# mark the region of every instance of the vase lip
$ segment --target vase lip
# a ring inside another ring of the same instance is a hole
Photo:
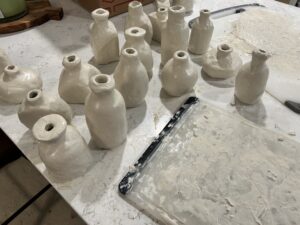
[[[210,16],[211,12],[210,10],[206,9],[202,9],[200,12],[200,16]]]
[[[51,114],[40,118],[34,125],[32,129],[33,135],[38,141],[42,141],[46,142],[53,141],[59,138],[65,131],[67,127],[67,123],[65,119],[61,115],[55,114]]]
[[[9,75],[13,74],[17,74],[19,71],[19,67],[14,65],[8,65],[4,68],[4,72]]]
[[[128,38],[128,36],[130,37],[139,38],[143,37],[144,38],[146,34],[146,33],[145,29],[138,27],[131,27],[127,29],[126,28],[125,34]]]
[[[142,3],[138,1],[134,0],[136,1],[131,1],[128,5],[129,8],[134,9],[142,8]]]
[[[271,57],[271,54],[266,51],[262,49],[257,49],[252,52],[252,56],[255,57],[259,58],[263,60],[266,60]]]
[[[31,90],[27,93],[26,98],[27,102],[33,103],[39,100],[42,96],[42,90],[40,89],[33,89]]]
[[[170,14],[174,14],[178,15],[179,14],[184,16],[186,11],[185,7],[181,5],[175,5],[170,7],[169,8],[169,12]]]
[[[173,56],[176,60],[180,60],[184,61],[188,59],[189,57],[189,56],[188,52],[181,50],[179,50],[175,52]]]
[[[129,57],[135,58],[138,57],[138,53],[136,49],[134,48],[126,48],[122,50],[122,55]]]
[[[108,19],[109,15],[109,11],[103,8],[100,8],[96,9],[91,13],[92,17],[95,21],[103,21]]]
[[[63,58],[63,62],[62,63],[64,67],[69,68],[73,68],[81,64],[81,59],[75,54],[71,54],[69,55],[68,55]]]
[[[217,48],[218,52],[227,53],[228,54],[232,52],[233,50],[233,48],[228,44],[220,44]]]
[[[95,75],[90,78],[89,85],[91,89],[94,93],[103,93],[112,91],[115,87],[115,81],[112,75],[102,74],[99,74]]]

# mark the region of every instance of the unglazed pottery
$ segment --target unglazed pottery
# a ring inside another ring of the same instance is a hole
[[[165,65],[168,61],[168,60],[172,58],[175,52],[179,50],[187,51],[188,47],[189,35],[189,28],[187,24],[184,19],[185,14],[185,10],[183,6],[177,5],[178,6],[173,6],[169,8],[168,14],[168,18],[166,28],[162,30],[161,43],[161,65]]]
[[[11,65],[10,59],[8,57],[4,50],[0,49],[0,74],[2,74],[2,71],[3,73],[5,67],[9,65]]]
[[[189,42],[189,51],[192,53],[200,55],[206,53],[209,47],[212,38],[214,27],[214,26],[210,18],[210,11],[206,9],[205,9],[200,12],[200,16],[193,25]]]
[[[252,61],[247,63],[243,65],[238,74],[236,78],[235,89],[235,95],[240,102],[247,104],[254,104],[259,101],[265,90],[269,74],[269,70],[266,62],[270,55],[263,50],[257,50],[252,53]]]
[[[89,84],[91,89],[91,93],[88,96],[85,103],[85,111],[86,121],[93,141],[98,148],[107,149],[111,149],[116,147],[122,144],[126,140],[127,132],[126,108],[124,100],[122,96],[119,91],[115,89],[115,82],[113,76],[101,74],[92,77]]]
[[[141,61],[144,65],[147,71],[149,79],[153,78],[152,77],[153,71],[152,72],[153,66],[153,60],[152,51],[150,45],[146,42],[144,38],[146,33],[144,29],[137,27],[131,27],[125,31],[125,35],[126,41],[122,49],[122,50],[126,48],[134,48],[138,53],[139,57]]]
[[[90,26],[90,33],[91,45],[94,55],[95,62],[98,64],[107,64],[119,60],[119,42],[117,30],[112,22],[108,20],[109,15],[109,11],[104,9],[100,8],[93,11],[92,14],[94,21]]]
[[[99,74],[99,70],[95,67],[91,65],[86,63],[82,63],[80,58],[75,55],[69,55],[64,58],[62,63],[64,67],[60,75],[58,91],[60,96],[68,103],[73,104],[84,104],[86,96],[90,93],[90,89],[88,85],[90,77],[94,75]]]
[[[51,114],[58,114],[64,117],[68,124],[72,119],[72,111],[69,105],[62,99],[58,95],[54,96],[45,94],[39,89],[35,89],[28,92],[26,96],[23,100],[19,108],[18,113],[19,120],[27,127],[31,129],[37,120],[44,116]]]
[[[143,11],[143,7],[141,2],[137,1],[131,1],[128,6],[128,16],[126,19],[125,27],[125,31],[129,28],[134,27],[138,27],[143,28],[146,32],[145,36],[145,40],[150,44],[152,40],[153,32],[153,30],[151,22],[149,18],[145,12]]]
[[[169,60],[167,64],[164,67],[161,74],[161,80],[163,89],[171,96],[180,96],[192,91],[192,90],[198,79],[199,72],[196,64],[191,61],[189,54],[185,51],[178,51],[174,53],[173,58]]]
[[[173,3],[173,5],[180,5],[184,7],[185,7],[186,12],[191,12],[193,11],[194,1],[195,0],[174,0]]]
[[[171,6],[170,0],[155,0],[155,5],[156,3],[157,8],[163,7],[167,7],[167,8]]]
[[[153,29],[153,40],[159,42],[160,44],[161,40],[161,32],[166,26],[167,21],[168,17],[168,8],[166,7],[159,7],[156,12],[153,12],[149,14],[149,17],[151,21]]]
[[[41,89],[42,87],[42,80],[39,74],[29,69],[19,68],[17,66],[13,65],[8,65],[10,66],[6,66],[3,72],[0,76],[0,99],[1,99],[6,102],[14,104],[18,104],[22,102],[23,99],[30,90],[35,89]]]
[[[114,73],[114,77],[116,85],[116,89],[121,93],[125,101],[126,107],[130,108],[131,107],[135,107],[141,104],[144,100],[148,90],[148,85],[149,81],[147,72],[144,66],[138,57],[138,53],[135,49],[131,48],[127,48],[122,51],[119,63]]]
[[[203,71],[205,71],[207,75],[208,75],[213,78],[217,78],[226,79],[237,75],[238,72],[242,65],[242,61],[238,54],[234,52],[232,47],[227,44],[223,44],[218,46],[216,50],[214,49],[209,52],[206,56],[204,60],[203,67]]]
[[[34,136],[38,141],[38,148],[40,157],[50,174],[57,178],[64,179],[72,179],[84,174],[90,166],[92,162],[92,158],[89,151],[88,146],[75,127],[68,125],[65,119],[61,116],[57,114],[52,114],[40,118],[34,125],[32,130]]]

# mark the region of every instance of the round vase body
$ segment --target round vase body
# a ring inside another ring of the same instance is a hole
[[[93,11],[92,14],[94,21],[90,26],[90,37],[91,45],[94,55],[95,62],[98,64],[107,64],[116,61],[118,61],[119,57],[119,40],[117,31],[113,23],[108,20],[109,12],[104,9],[100,8]]]
[[[44,116],[51,114],[58,114],[62,116],[69,124],[72,119],[72,111],[69,105],[62,99],[58,96],[52,96],[44,94],[41,89],[35,89],[28,92],[26,96],[23,100],[19,108],[18,113],[19,120],[27,127],[31,129],[38,119]]]
[[[183,51],[178,51],[174,53],[174,57],[168,61],[168,62],[164,67],[161,74],[161,80],[163,89],[171,96],[175,96],[176,97],[181,96],[191,91],[196,83],[198,79],[199,73],[197,66],[191,61],[189,56],[187,52]]]
[[[254,104],[259,101],[264,92],[266,87],[269,74],[269,70],[266,61],[270,56],[269,54],[262,50],[257,50],[252,53],[252,61],[243,65],[238,74],[236,78],[235,89],[235,95],[240,102],[247,104]]]
[[[60,179],[73,179],[84,174],[90,166],[93,161],[86,143],[79,133],[73,126],[69,125],[62,116],[56,114],[52,114],[40,118],[35,124],[32,129],[34,137],[38,140],[38,148],[40,157],[50,174]]]
[[[90,92],[90,89],[88,85],[90,77],[94,75],[99,74],[99,70],[95,67],[91,65],[86,63],[82,63],[79,57],[75,55],[72,55],[64,57],[63,62],[64,69],[62,70],[59,81],[59,85],[58,90],[59,94],[67,103],[72,104],[83,104],[85,101],[85,99]]]
[[[0,99],[6,102],[13,104],[18,104],[22,102],[28,92],[33,89],[41,89],[42,87],[42,80],[40,76],[35,72],[31,70],[27,69],[21,69],[16,66],[12,65],[10,65],[5,67],[4,71],[0,76]]]
[[[108,75],[101,74],[92,77],[89,84],[91,91],[86,100],[85,105],[85,112],[86,120],[92,139],[98,148],[107,149],[111,149],[116,147],[122,144],[126,140],[127,132],[126,108],[124,100],[122,96],[119,91],[115,89],[115,82],[113,77]]]

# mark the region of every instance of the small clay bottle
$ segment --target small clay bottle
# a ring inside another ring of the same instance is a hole
[[[64,117],[68,124],[72,119],[72,111],[69,105],[62,99],[58,95],[54,96],[48,94],[44,94],[41,89],[35,89],[28,92],[26,96],[23,100],[19,108],[18,113],[19,120],[27,127],[31,129],[37,120],[44,116],[51,114],[58,114]]]
[[[162,71],[161,76],[162,88],[171,96],[178,97],[183,95],[191,91],[196,83],[199,75],[199,71],[195,63],[192,62],[189,55],[186,51],[176,51],[173,57],[164,67]]]
[[[146,33],[144,29],[137,27],[131,27],[125,31],[125,35],[126,41],[122,49],[122,50],[126,48],[134,48],[138,53],[138,55],[141,61],[144,65],[146,69],[148,74],[149,80],[152,78],[153,73],[152,68],[153,70],[153,60],[152,51],[150,46],[145,40],[145,33]]]
[[[64,67],[61,73],[59,81],[59,85],[58,90],[60,97],[70,104],[84,104],[86,96],[90,93],[90,89],[88,85],[90,77],[94,75],[99,74],[99,70],[95,67],[87,63],[82,63],[80,58],[76,55],[69,55],[64,58],[62,63]]]
[[[141,104],[144,100],[147,94],[149,81],[146,69],[138,57],[138,53],[135,49],[131,48],[127,48],[122,51],[119,64],[116,68],[114,73],[114,77],[116,84],[116,88],[122,95],[125,101],[126,107],[129,108],[136,107]]]
[[[260,50],[253,51],[252,56],[252,61],[247,63],[243,65],[238,74],[236,78],[235,87],[235,95],[240,102],[247,104],[254,104],[259,101],[264,92],[266,87],[269,74],[269,69],[266,63],[267,59],[271,56],[265,51],[260,49]]]
[[[92,139],[98,148],[105,149],[111,149],[116,147],[122,144],[126,140],[127,132],[126,105],[125,104],[124,99],[118,90],[115,89],[115,82],[113,76],[101,74],[94,76],[90,79],[89,85],[91,89],[91,92],[88,96],[85,103],[85,113],[87,125],[89,129]]]
[[[168,8],[166,7],[159,7],[156,12],[153,12],[149,14],[149,17],[151,21],[153,29],[153,40],[159,42],[160,44],[161,40],[161,34],[162,30],[166,27],[166,25],[168,17]]]
[[[162,66],[166,64],[173,56],[175,52],[179,50],[186,51],[187,51],[188,47],[189,33],[189,28],[184,18],[185,14],[185,9],[183,6],[177,5],[169,8],[168,15],[168,19],[167,21],[166,28],[162,30],[161,43],[161,64]]]
[[[39,74],[32,70],[18,67],[14,65],[9,65],[4,68],[4,72],[0,76],[0,99],[8,103],[14,104],[18,104],[22,102],[28,92],[33,89],[42,89],[42,80]]]
[[[117,30],[112,22],[108,20],[109,15],[109,11],[104,9],[100,8],[93,11],[91,15],[94,21],[90,26],[90,30],[89,28],[90,34],[91,45],[94,55],[95,63],[100,64],[107,64],[116,61],[118,61],[119,57],[119,42]]]
[[[203,71],[205,71],[207,75],[213,78],[225,79],[236,76],[238,72],[242,65],[242,61],[238,54],[237,53],[233,51],[233,49],[230,45],[226,44],[222,44],[217,47],[217,49],[212,50],[206,54],[203,65]]]
[[[85,141],[75,127],[68,125],[65,119],[61,116],[57,114],[52,114],[40,118],[34,125],[32,131],[33,131],[33,135],[38,141],[38,149],[40,158],[45,165],[49,173],[54,177],[61,180],[70,180],[78,177],[84,175],[91,165],[92,163],[92,157]]]
[[[129,28],[134,27],[138,27],[142,28],[146,31],[145,38],[146,42],[149,44],[151,43],[153,34],[153,30],[151,22],[149,18],[145,12],[143,11],[143,7],[141,2],[137,1],[131,1],[128,6],[128,16],[126,19],[125,27],[125,31]]]
[[[210,18],[210,11],[206,9],[200,11],[200,16],[193,25],[189,42],[189,51],[194,54],[201,55],[207,52],[208,49],[211,41],[214,29],[214,26]]]

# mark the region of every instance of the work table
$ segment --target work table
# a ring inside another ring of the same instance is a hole
[[[18,106],[0,103],[0,125],[3,130],[30,161],[69,204],[88,224],[110,224],[139,225],[144,224],[151,225],[158,224],[149,218],[125,201],[118,193],[118,184],[122,178],[155,137],[167,123],[176,109],[184,102],[188,95],[177,98],[168,98],[161,91],[161,84],[158,76],[159,72],[160,54],[153,50],[154,64],[154,71],[145,103],[136,108],[128,110],[127,116],[129,123],[129,131],[126,143],[116,149],[103,151],[97,150],[89,143],[94,160],[94,166],[83,176],[71,181],[58,181],[49,175],[38,154],[37,143],[28,129],[19,122],[17,115]],[[75,52],[85,63],[92,58],[92,52],[89,43],[88,27],[92,20],[89,13],[71,0],[61,1],[66,16],[60,21],[50,21],[40,26],[20,32],[0,36],[0,45],[9,55],[13,63],[21,67],[30,67],[40,72],[43,80],[43,90],[57,95],[58,81],[62,67],[63,56]],[[243,118],[251,120],[259,126],[287,135],[296,140],[300,141],[300,117],[288,109],[267,93],[263,95],[262,104],[252,106],[243,106],[235,107],[232,103],[234,88],[222,88],[211,86],[200,77],[195,89],[195,93],[200,99]],[[195,9],[207,8],[212,11],[231,6],[254,2],[249,0],[196,0]],[[90,135],[85,122],[83,105],[72,105],[74,116],[72,123],[79,131],[86,141],[90,143]],[[258,0],[257,2],[277,11],[300,17],[299,9],[275,1],[265,0]],[[123,30],[126,14],[122,14],[111,19],[116,26],[119,33],[121,47],[124,42]],[[99,67],[103,73],[112,73],[116,63]],[[193,14],[186,17],[187,22],[198,15],[200,10],[194,10]],[[152,4],[145,7],[147,13],[151,12],[156,8]],[[157,49],[158,45],[153,44],[152,48]]]

